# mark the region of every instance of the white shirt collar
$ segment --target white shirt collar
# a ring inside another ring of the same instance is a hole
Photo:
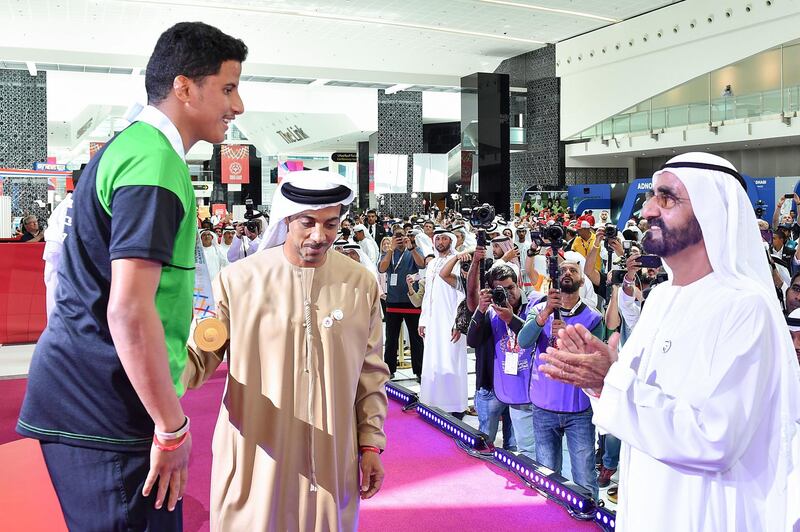
[[[140,121],[148,124],[156,128],[166,136],[176,153],[185,161],[185,155],[182,138],[177,128],[165,114],[153,106],[147,105],[132,121]]]

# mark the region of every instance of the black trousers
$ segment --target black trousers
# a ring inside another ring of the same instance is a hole
[[[391,303],[387,304],[388,309],[385,317],[386,327],[386,337],[384,355],[384,360],[389,367],[391,373],[395,373],[397,368],[398,358],[398,345],[401,328],[404,320],[408,329],[413,373],[417,376],[421,376],[424,347],[423,339],[419,335],[418,331],[419,321],[419,314],[392,312],[391,308],[398,308]]]
[[[173,512],[168,512],[169,489],[160,510],[154,508],[157,493],[158,481],[148,497],[143,497],[142,489],[149,470],[150,459],[149,452],[116,452],[77,447],[56,443],[41,442],[41,447],[44,459],[63,512],[65,521],[70,531],[91,532],[179,532],[183,530],[182,501],[178,501]]]

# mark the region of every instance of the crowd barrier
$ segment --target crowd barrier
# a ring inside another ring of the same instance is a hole
[[[43,277],[44,273],[44,262],[42,258],[45,243],[34,243],[4,242],[0,241],[0,344],[29,343],[36,342],[46,326],[46,291]]]

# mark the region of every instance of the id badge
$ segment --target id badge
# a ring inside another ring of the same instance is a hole
[[[398,278],[398,274],[394,273],[391,273],[389,277],[389,285],[395,287],[393,286],[397,286]]]
[[[504,373],[510,375],[517,375],[518,371],[519,357],[519,352],[508,352],[508,350],[505,354]]]

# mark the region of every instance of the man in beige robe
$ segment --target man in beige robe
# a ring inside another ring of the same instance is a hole
[[[212,445],[211,530],[306,531],[357,530],[359,498],[370,498],[380,487],[384,475],[379,455],[386,443],[383,427],[388,408],[384,386],[390,375],[382,356],[381,308],[377,283],[373,273],[344,255],[329,250],[336,236],[343,207],[354,197],[334,173],[310,171],[291,174],[279,185],[272,208],[272,223],[264,237],[261,251],[225,268],[212,284],[219,316],[230,332],[230,342],[216,353],[202,351],[190,344],[190,362],[184,377],[190,386],[200,386],[213,372],[228,352],[228,379]]]

